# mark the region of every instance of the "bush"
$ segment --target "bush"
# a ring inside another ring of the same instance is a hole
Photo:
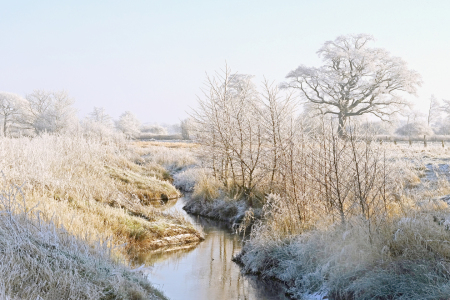
[[[185,170],[178,173],[174,174],[173,179],[174,179],[173,184],[178,188],[184,191],[189,192],[193,192],[195,187],[196,183],[200,181],[200,179],[210,175],[207,169],[199,168],[194,168],[189,168]]]

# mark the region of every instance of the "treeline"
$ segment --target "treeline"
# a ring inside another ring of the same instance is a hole
[[[172,125],[164,127],[157,124],[142,124],[133,113],[126,111],[120,116],[118,120],[113,120],[111,116],[107,114],[104,108],[100,107],[94,107],[93,111],[83,120],[78,120],[74,106],[74,99],[65,91],[55,91],[35,90],[23,97],[13,93],[4,92],[0,92],[0,125],[1,135],[5,137],[30,136],[34,136],[39,135],[44,132],[51,133],[60,133],[73,132],[82,130],[87,134],[99,136],[100,138],[121,134],[128,138],[139,138],[141,134],[154,135],[165,135],[175,132],[183,136],[183,138],[188,139],[187,126],[187,121],[183,121],[179,124]]]

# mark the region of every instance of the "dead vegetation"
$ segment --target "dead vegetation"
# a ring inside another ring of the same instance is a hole
[[[228,68],[224,71],[208,78],[204,95],[200,100],[198,110],[194,112],[194,135],[201,146],[202,166],[208,169],[210,177],[199,177],[194,189],[193,203],[187,204],[206,215],[220,215],[219,209],[243,215],[238,206],[244,201],[246,208],[262,209],[262,217],[253,227],[250,239],[238,259],[247,271],[278,279],[287,283],[294,298],[303,299],[309,294],[321,295],[333,299],[434,299],[447,298],[450,293],[448,286],[450,238],[448,228],[450,213],[447,202],[450,191],[447,156],[449,150],[441,145],[417,148],[406,144],[382,143],[367,131],[361,130],[356,123],[342,125],[325,116],[314,118],[308,106],[300,117],[294,113],[296,106],[291,93],[285,93],[264,81],[263,91],[259,92],[249,76],[231,73]]]
[[[42,211],[40,206],[31,208],[20,187],[11,185],[4,186],[0,196],[0,259],[2,263],[0,267],[0,298],[5,299],[75,299],[127,299],[131,300],[144,299],[166,299],[163,295],[155,289],[151,285],[143,275],[136,271],[114,262],[112,255],[111,241],[93,241],[91,237],[78,232],[75,236],[70,228],[63,226],[55,215],[48,217],[48,211]]]
[[[6,183],[24,183],[23,191],[27,200],[27,207],[39,206],[42,216],[49,219],[53,217],[56,226],[62,226],[73,235],[87,237],[92,241],[110,239],[112,245],[127,245],[115,249],[116,255],[121,255],[141,249],[158,247],[162,244],[182,243],[183,240],[169,238],[186,234],[191,236],[198,241],[202,238],[198,230],[190,223],[182,218],[164,213],[148,204],[152,201],[177,197],[180,193],[166,180],[169,176],[163,167],[152,162],[145,162],[133,148],[126,144],[118,144],[92,139],[87,139],[81,136],[67,136],[43,135],[32,139],[24,138],[0,140],[0,169],[4,171]],[[159,242],[165,239],[164,243]]]

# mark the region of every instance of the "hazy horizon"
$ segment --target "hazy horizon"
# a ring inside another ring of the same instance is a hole
[[[308,66],[319,66],[321,62],[316,53],[324,42],[345,34],[366,33],[373,35],[376,40],[371,46],[384,48],[408,62],[410,67],[421,74],[424,82],[415,99],[419,110],[425,109],[432,93],[439,99],[450,99],[450,88],[446,82],[450,74],[450,60],[447,54],[450,50],[450,33],[446,14],[450,8],[450,3],[445,1],[379,1],[372,3],[357,1],[283,1],[224,1],[220,2],[202,1],[135,1],[131,2],[109,1],[72,1],[68,2],[46,1],[16,1],[0,4],[0,34],[2,41],[0,67],[0,90],[24,95],[36,89],[57,90],[65,89],[75,99],[80,118],[86,115],[96,106],[103,107],[115,118],[125,111],[131,111],[144,123],[175,123],[187,117],[186,111],[194,107],[207,73],[212,73],[224,67],[226,61],[233,71],[255,75],[258,82],[265,76],[270,81],[281,82],[288,72],[301,64]]]

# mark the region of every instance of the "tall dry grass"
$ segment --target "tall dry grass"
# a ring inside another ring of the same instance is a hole
[[[401,214],[387,220],[373,232],[365,219],[354,217],[344,227],[341,224],[325,228],[311,230],[299,235],[281,236],[276,233],[258,229],[252,232],[252,238],[245,246],[244,251],[239,258],[247,272],[257,272],[264,276],[276,278],[285,282],[290,286],[290,291],[295,299],[304,299],[310,294],[318,293],[331,299],[446,299],[450,292],[448,282],[450,274],[450,254],[449,211],[446,203],[436,201],[427,207],[413,207]]]
[[[6,184],[0,194],[0,267],[0,298],[5,299],[97,299],[165,299],[165,297],[152,287],[148,281],[138,272],[112,262],[111,249],[107,242],[93,241],[88,237],[75,236],[57,220],[56,216],[49,217],[47,211],[41,211],[39,206],[31,208],[20,187]]]
[[[201,234],[193,225],[183,218],[165,213],[148,205],[151,199],[172,198],[179,195],[176,189],[164,179],[165,172],[154,164],[147,164],[129,143],[116,143],[98,139],[89,138],[79,135],[44,135],[34,138],[0,139],[0,170],[4,171],[6,184],[24,183],[23,188],[28,208],[38,205],[43,218],[53,219],[56,226],[64,226],[69,233],[94,241],[110,239],[114,246],[126,244],[115,252],[124,253],[138,249],[153,248],[172,243],[179,243],[184,241],[167,238],[186,235],[201,240]]]
[[[164,166],[168,170],[172,173],[179,172],[186,168],[201,164],[197,157],[196,149],[196,145],[179,143],[181,144],[178,146],[174,143],[159,143],[153,146],[153,143],[149,143],[145,144],[141,142],[140,145],[139,152],[142,154],[146,161]]]

